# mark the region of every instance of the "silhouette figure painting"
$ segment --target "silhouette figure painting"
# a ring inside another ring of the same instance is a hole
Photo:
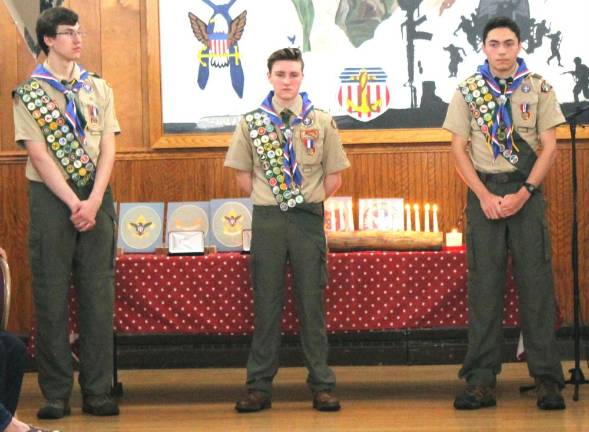
[[[464,56],[467,56],[463,48],[451,44],[443,49],[449,52],[450,58],[450,62],[448,68],[450,73],[449,77],[457,77],[458,67],[459,63],[463,62],[463,58],[460,53],[461,51]]]
[[[547,35],[548,38],[551,39],[551,56],[547,60],[547,64],[550,64],[550,62],[553,58],[557,59],[559,67],[563,67],[561,60],[560,47],[562,39],[561,32],[557,31],[558,32]]]
[[[209,77],[209,67],[222,68],[229,66],[232,85],[239,98],[243,97],[244,76],[237,42],[242,36],[246,21],[247,11],[244,11],[233,20],[229,14],[229,10],[236,0],[232,0],[228,3],[223,5],[217,5],[208,0],[201,0],[212,8],[214,12],[207,24],[189,11],[188,15],[194,36],[204,45],[198,53],[199,66],[198,85],[202,90],[206,87]]]
[[[475,52],[480,52],[479,43],[479,29],[475,25],[474,19],[469,19],[464,16],[461,16],[461,21],[456,29],[453,34],[457,37],[457,32],[461,30],[465,33],[468,42],[472,47]]]
[[[563,72],[563,74],[571,74],[575,81],[575,85],[573,89],[574,101],[575,103],[579,103],[579,94],[582,92],[585,99],[589,99],[589,67],[583,64],[581,57],[575,57],[574,60],[575,65],[575,69],[571,71]]]

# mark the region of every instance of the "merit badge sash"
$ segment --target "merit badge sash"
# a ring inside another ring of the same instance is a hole
[[[473,116],[480,128],[486,139],[487,145],[495,158],[500,155],[523,174],[527,176],[531,170],[537,158],[536,154],[530,146],[517,132],[513,127],[510,117],[507,122],[506,110],[502,109],[508,101],[508,98],[513,91],[502,93],[497,96],[481,72],[473,75],[459,85],[459,89]]]
[[[89,155],[80,143],[80,139],[77,135],[76,130],[61,112],[56,102],[51,99],[35,79],[31,79],[23,85],[18,87],[16,91],[31,115],[35,120],[42,132],[49,149],[73,183],[80,188],[93,181],[96,168]]]
[[[298,204],[304,203],[304,199],[298,184],[294,180],[287,185],[285,170],[285,153],[279,138],[276,127],[267,113],[261,110],[255,110],[245,115],[250,136],[252,143],[261,163],[265,176],[279,206],[282,211],[286,211],[290,208],[294,208]]]

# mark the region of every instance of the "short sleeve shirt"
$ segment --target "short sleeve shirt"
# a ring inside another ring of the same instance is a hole
[[[300,123],[292,128],[293,132],[293,142],[299,168],[302,175],[302,186],[301,190],[306,202],[322,202],[325,198],[323,183],[325,176],[348,168],[350,164],[342,145],[335,123],[330,115],[318,109],[314,109],[307,117],[311,120],[311,124]],[[249,134],[247,123],[243,117],[234,131],[225,160],[225,166],[242,171],[253,172],[251,198],[254,205],[276,205],[276,201],[268,182],[264,175],[264,171]],[[278,114],[287,108],[294,113],[300,113],[302,109],[302,100],[299,96],[292,107],[281,107],[273,98],[273,107]],[[313,149],[307,149],[303,141],[306,136],[316,136]],[[281,142],[285,141],[279,132]]]
[[[562,124],[565,120],[553,88],[540,76],[536,74],[529,74],[511,96],[511,114],[514,128],[533,150],[537,150],[541,145],[538,134]],[[488,173],[496,173],[513,171],[517,169],[500,155],[494,161],[492,152],[480,127],[474,118],[459,88],[455,93],[449,106],[443,128],[462,137],[470,140],[468,148],[469,154],[474,166],[477,171]],[[522,113],[527,110],[529,114]]]
[[[100,143],[103,135],[109,133],[120,133],[120,128],[116,116],[112,89],[103,79],[90,75],[85,81],[88,85],[81,88],[76,95],[79,106],[87,122],[85,133],[87,140],[85,149],[92,160],[97,163],[100,153]],[[13,111],[15,128],[15,142],[22,147],[26,141],[37,141],[45,143],[43,132],[23,103],[19,96],[15,94]],[[37,80],[47,94],[57,105],[62,114],[66,112],[66,100],[64,95],[42,80]],[[29,180],[42,182],[41,178],[32,164],[29,157],[26,167],[26,176]],[[75,65],[71,76],[65,79],[80,79],[80,66]],[[51,151],[47,148],[52,158],[63,174],[64,178],[69,178],[58,160],[52,155]],[[59,78],[50,68],[47,62],[43,65],[55,76]]]

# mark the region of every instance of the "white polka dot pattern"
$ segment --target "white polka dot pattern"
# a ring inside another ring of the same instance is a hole
[[[439,251],[330,253],[328,259],[329,283],[326,289],[326,321],[330,332],[371,331],[411,328],[446,328],[467,326],[466,259],[464,249]],[[186,333],[242,335],[252,332],[254,320],[248,256],[237,253],[220,253],[206,256],[189,256],[125,255],[117,259],[115,316],[114,325],[119,333]],[[283,332],[297,332],[298,324],[292,290],[293,277],[290,271],[287,276],[287,296],[282,326]],[[505,297],[504,325],[514,326],[518,324],[517,296],[513,280],[510,276]],[[70,323],[75,333],[77,325],[75,301],[72,297]]]

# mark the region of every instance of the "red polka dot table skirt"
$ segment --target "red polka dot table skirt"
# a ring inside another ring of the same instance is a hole
[[[327,326],[330,332],[362,331],[376,331],[399,329],[463,327],[467,325],[466,258],[464,249],[433,252],[372,252],[330,253],[328,258],[329,282],[325,292]],[[229,334],[246,334],[252,332],[254,320],[249,266],[250,256],[236,253],[220,253],[206,256],[189,256],[125,255],[118,258],[116,276],[115,329],[121,333],[194,333],[218,335]],[[297,332],[298,324],[292,288],[293,278],[290,271],[287,276],[287,290],[282,328],[284,332]],[[506,294],[504,325],[515,326],[518,322],[517,298],[513,281],[509,278]],[[75,307],[72,307],[72,325],[75,325]]]

